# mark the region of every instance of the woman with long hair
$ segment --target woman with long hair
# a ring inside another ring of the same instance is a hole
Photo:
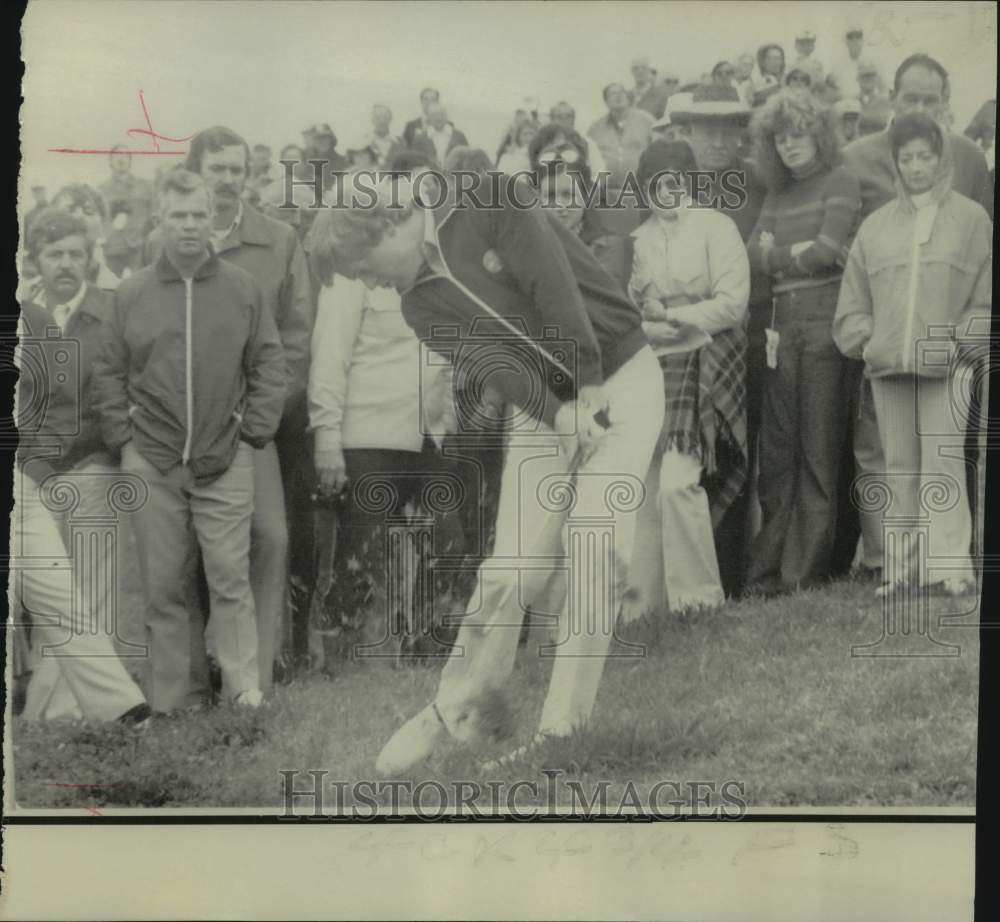
[[[758,489],[762,512],[762,528],[751,549],[750,586],[767,594],[815,585],[828,577],[837,519],[837,493],[843,444],[847,431],[844,359],[833,340],[832,325],[847,250],[858,222],[860,196],[859,179],[840,163],[834,113],[810,93],[783,90],[756,112],[751,124],[758,167],[769,190],[748,247],[751,265],[771,277],[773,296],[771,318],[766,334],[767,356],[761,424]]]

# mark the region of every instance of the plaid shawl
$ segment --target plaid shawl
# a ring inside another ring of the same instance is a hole
[[[666,400],[666,409],[658,447],[658,452],[673,450],[699,458],[704,471],[703,483],[709,494],[713,525],[717,524],[744,486],[748,475],[746,416],[746,332],[741,326],[715,335],[711,343],[691,352],[660,357]]]

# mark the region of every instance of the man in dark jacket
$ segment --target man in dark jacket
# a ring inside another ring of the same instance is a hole
[[[145,478],[150,497],[136,515],[138,544],[148,601],[147,627],[151,648],[151,701],[154,711],[171,711],[188,703],[190,668],[190,632],[187,599],[196,541],[203,557],[210,595],[212,638],[223,678],[223,695],[252,707],[260,703],[255,609],[249,581],[250,528],[254,502],[254,453],[271,442],[282,414],[287,370],[274,321],[251,274],[220,260],[211,248],[211,195],[203,179],[180,168],[165,177],[160,202],[161,252],[155,264],[131,276],[115,292],[113,313],[107,326],[108,341],[95,370],[95,401],[107,445],[121,452],[123,469]]]
[[[40,211],[30,229],[27,249],[40,271],[40,290],[34,302],[23,303],[19,329],[18,440],[15,502],[17,526],[12,534],[13,558],[66,558],[66,514],[107,521],[109,498],[120,474],[105,450],[91,402],[91,372],[95,356],[102,346],[102,323],[110,310],[106,294],[84,281],[94,247],[83,219],[52,208]],[[26,719],[86,718],[100,720],[145,718],[149,710],[140,691],[115,654],[110,637],[117,622],[111,606],[117,598],[114,574],[122,572],[122,553],[115,568],[112,558],[126,545],[121,528],[117,528],[111,548],[105,540],[85,540],[74,548],[71,572],[64,568],[15,567],[12,584],[31,617],[35,662],[24,712]],[[51,488],[60,512],[42,499],[43,490]],[[80,586],[72,585],[75,574],[82,576]]]
[[[440,101],[440,94],[437,89],[428,87],[420,91],[420,100],[422,112],[421,116],[411,120],[404,125],[403,140],[407,148],[412,148],[417,132],[423,129],[427,123],[427,110],[431,105]]]
[[[553,216],[533,207],[532,189],[518,184],[488,200],[456,202],[433,211],[414,201],[394,209],[385,197],[374,210],[334,209],[319,216],[309,254],[322,278],[334,270],[372,286],[392,285],[402,292],[402,314],[427,347],[452,363],[457,382],[487,382],[507,401],[509,434],[493,556],[484,562],[451,657],[446,664],[435,701],[403,726],[384,748],[375,766],[382,775],[401,773],[427,756],[448,735],[470,742],[503,729],[501,688],[511,671],[526,607],[561,615],[552,678],[540,722],[540,735],[564,736],[589,719],[621,600],[644,478],[662,422],[664,400],[659,366],[642,333],[640,315],[579,239]],[[567,527],[610,529],[592,561],[566,562],[574,536],[562,537]],[[570,592],[568,606],[554,601],[566,588],[567,569],[575,587],[599,585],[595,597]],[[570,480],[575,503],[558,503]]]

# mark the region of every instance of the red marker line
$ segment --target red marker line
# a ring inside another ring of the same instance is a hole
[[[153,155],[180,156],[186,156],[187,151],[179,150],[136,150],[120,148],[114,150],[110,149],[85,149],[63,148],[48,148],[48,152],[62,153],[67,154],[92,154],[109,155],[113,153],[127,153],[134,156]]]

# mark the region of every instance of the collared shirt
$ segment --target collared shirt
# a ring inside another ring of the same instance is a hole
[[[243,217],[243,202],[239,199],[237,210],[233,220],[230,225],[221,230],[212,229],[211,234],[211,241],[215,250],[218,252],[221,246],[231,235],[236,233],[239,227]]]
[[[59,327],[61,332],[65,333],[67,327],[70,319],[75,313],[86,296],[87,290],[86,282],[81,284],[77,292],[67,301],[54,306],[48,305],[53,318]]]
[[[396,136],[389,133],[383,136],[377,134],[374,131],[365,138],[365,144],[373,148],[378,155],[379,164],[384,164],[389,154],[395,146],[403,146],[402,140]]]
[[[451,141],[454,130],[452,125],[448,123],[440,130],[435,128],[429,124],[425,125],[424,129],[431,140],[434,146],[439,162],[443,162],[448,152],[448,148]]]
[[[649,113],[633,107],[626,111],[620,123],[615,121],[610,114],[601,118],[590,127],[587,134],[599,149],[604,159],[607,171],[611,174],[609,185],[613,187],[622,187],[629,172],[634,172],[637,168],[640,156],[652,139],[652,127],[655,121]]]

